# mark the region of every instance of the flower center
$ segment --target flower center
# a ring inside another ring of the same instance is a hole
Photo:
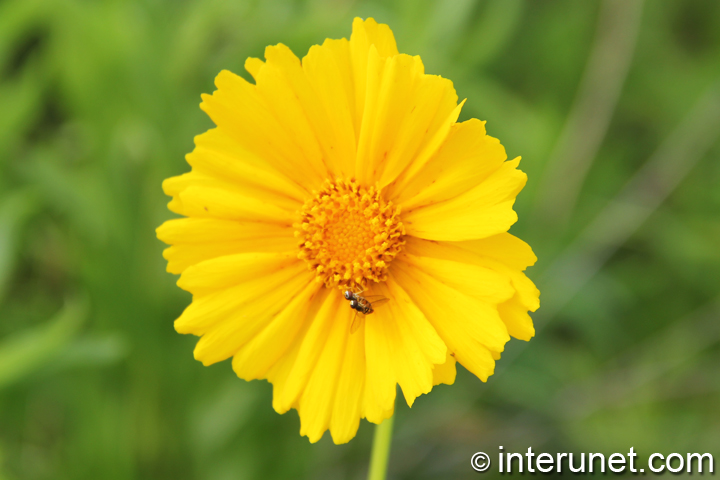
[[[338,180],[334,182],[327,181],[314,197],[306,201],[300,212],[301,220],[295,225],[300,250],[298,257],[304,259],[310,268],[316,272],[318,282],[324,282],[327,287],[338,287],[355,291],[365,290],[370,280],[377,282],[386,281],[388,265],[405,244],[402,238],[404,228],[399,217],[399,208],[384,200],[376,187],[364,188],[354,180]]]

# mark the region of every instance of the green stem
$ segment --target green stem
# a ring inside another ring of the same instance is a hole
[[[392,432],[394,415],[375,427],[375,430],[371,455],[368,480],[385,480],[390,449],[392,438]]]

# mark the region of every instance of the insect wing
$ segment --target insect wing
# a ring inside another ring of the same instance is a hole
[[[364,315],[359,312],[356,311],[353,317],[351,324],[351,329],[350,327],[351,334],[354,334],[362,325],[364,321]]]
[[[381,295],[370,295],[368,296],[363,296],[364,299],[371,303],[373,303],[382,299],[387,299],[387,298]]]
[[[366,297],[371,304],[373,308],[386,303],[390,300],[389,299],[385,297],[379,296],[379,298],[378,299],[373,301]]]

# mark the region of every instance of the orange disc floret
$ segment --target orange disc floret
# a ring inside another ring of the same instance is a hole
[[[388,266],[404,245],[404,228],[400,218],[400,208],[384,200],[377,186],[365,187],[353,179],[348,180],[338,179],[333,182],[327,181],[315,195],[305,203],[300,212],[300,222],[294,225],[296,229],[295,236],[300,240],[298,257],[306,261],[310,269],[316,272],[318,281],[329,287],[336,287],[358,291],[366,288],[369,282],[381,282],[387,279]]]

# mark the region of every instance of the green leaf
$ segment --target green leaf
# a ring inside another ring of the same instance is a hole
[[[46,362],[71,340],[87,316],[87,303],[83,300],[74,299],[67,301],[65,306],[53,319],[42,325],[21,332],[6,338],[0,344],[0,389],[8,386],[31,373]]]
[[[17,259],[17,251],[22,241],[22,233],[26,221],[37,212],[40,202],[37,194],[28,188],[11,193],[0,200],[0,302],[8,286],[13,269]]]
[[[52,364],[48,365],[44,373],[52,374],[65,369],[79,367],[101,367],[114,364],[125,358],[130,350],[129,343],[125,337],[119,334],[95,334],[76,338],[66,344],[54,358]]]

